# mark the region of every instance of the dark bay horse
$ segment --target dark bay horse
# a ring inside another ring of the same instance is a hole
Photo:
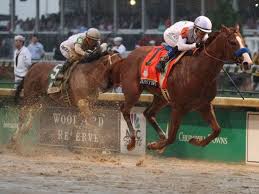
[[[81,113],[85,116],[89,115],[89,104],[97,99],[99,92],[99,90],[104,91],[109,88],[110,78],[110,70],[116,68],[112,67],[117,63],[119,63],[122,59],[118,53],[108,52],[106,55],[102,56],[98,59],[88,63],[79,63],[76,67],[72,72],[68,81],[68,88],[67,92],[69,96],[70,101],[70,105],[79,108]],[[27,133],[30,128],[32,122],[33,114],[38,111],[41,110],[44,105],[70,106],[63,101],[63,94],[59,93],[55,94],[47,94],[48,83],[49,75],[55,65],[55,64],[43,62],[38,63],[33,65],[25,77],[23,86],[24,90],[24,96],[22,102],[22,107],[20,111],[19,118],[19,124],[18,128],[12,138],[10,143],[14,144],[18,141],[23,134]]]
[[[131,140],[127,147],[129,151],[135,148],[135,132],[130,119],[130,110],[137,102],[143,90],[147,90],[154,95],[153,103],[144,111],[144,115],[159,135],[160,139],[156,142],[148,144],[148,148],[153,149],[162,150],[168,145],[174,142],[182,119],[185,114],[191,111],[198,111],[206,122],[207,121],[212,129],[212,133],[206,138],[202,140],[193,138],[188,142],[197,146],[206,146],[215,138],[220,134],[221,129],[216,119],[211,101],[216,97],[216,78],[226,61],[232,62],[242,61],[245,65],[249,66],[252,62],[249,56],[246,52],[242,52],[237,58],[234,53],[246,50],[243,39],[237,28],[228,28],[223,26],[219,32],[215,32],[208,40],[204,48],[199,50],[191,56],[185,56],[174,66],[169,75],[168,80],[168,92],[170,97],[170,101],[165,100],[160,89],[149,86],[144,86],[140,85],[140,71],[141,65],[145,57],[152,49],[152,47],[141,47],[136,49],[130,53],[123,63],[120,70],[120,80],[125,98],[125,102],[121,105],[121,110],[126,121],[130,132]],[[156,120],[156,114],[168,104],[171,108],[171,120],[167,138],[158,124]]]

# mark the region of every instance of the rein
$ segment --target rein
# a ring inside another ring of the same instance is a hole
[[[218,58],[214,56],[209,53],[208,52],[204,44],[204,51],[207,56],[215,60],[225,63],[225,61],[220,59],[221,58]]]
[[[231,61],[223,60],[212,55],[208,52],[204,44],[204,49],[203,49],[205,53],[205,55],[213,59],[223,63],[226,64],[233,64],[237,62],[235,61]],[[225,49],[225,46],[224,47]]]
[[[109,60],[109,64],[110,66],[108,67],[111,67],[113,63],[112,62],[112,57],[116,55],[119,55],[119,53],[115,53],[111,55],[109,55],[108,60]]]

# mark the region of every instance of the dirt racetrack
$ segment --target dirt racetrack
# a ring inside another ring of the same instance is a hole
[[[214,163],[187,160],[183,160],[172,158],[161,158],[149,156],[130,156],[107,153],[109,152],[96,153],[83,150],[78,153],[72,153],[65,149],[58,149],[37,147],[23,150],[18,153],[13,153],[3,148],[0,148],[0,194],[18,194],[22,193],[26,194],[73,193],[116,193],[120,194],[129,193],[219,193],[259,193],[259,166],[253,166],[232,164]]]

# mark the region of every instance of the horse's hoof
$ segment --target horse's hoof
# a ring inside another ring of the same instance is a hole
[[[159,136],[160,140],[161,142],[161,140],[165,140],[166,138],[166,136],[164,134]]]
[[[131,139],[128,145],[127,144],[127,149],[128,151],[132,151],[135,147],[136,142],[135,137],[131,137]]]
[[[16,139],[12,137],[6,146],[6,148],[12,150],[16,150],[18,146],[17,143],[18,145],[18,143]]]
[[[163,154],[166,148],[166,147],[161,148],[163,149],[159,149],[155,150],[158,152],[156,153]]]
[[[147,145],[147,149],[152,150],[157,150],[156,146],[157,148],[157,142],[151,142],[153,143],[148,143]]]
[[[150,150],[152,149],[152,145],[151,144],[153,143],[148,143],[147,145],[147,149]]]

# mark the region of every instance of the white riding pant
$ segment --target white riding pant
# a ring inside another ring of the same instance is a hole
[[[24,78],[23,78],[19,76],[16,76],[15,74],[15,81],[14,88],[16,89],[20,83]]]

